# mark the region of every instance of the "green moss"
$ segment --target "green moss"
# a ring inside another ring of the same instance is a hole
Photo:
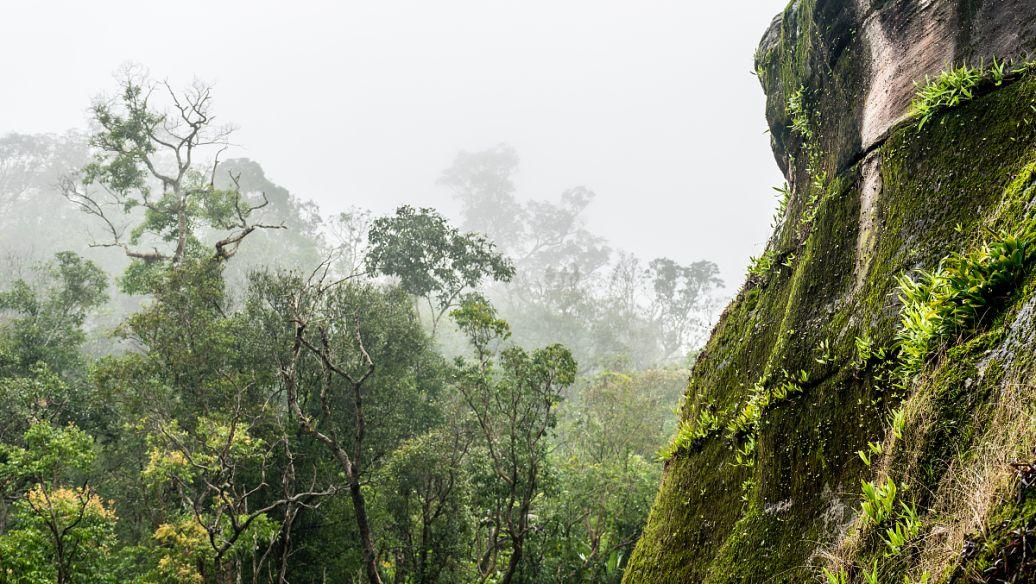
[[[737,443],[714,431],[670,460],[646,529],[630,561],[625,582],[746,582],[763,573],[774,582],[808,582],[816,572],[808,565],[818,546],[833,544],[840,526],[859,508],[858,485],[874,473],[855,453],[884,432],[885,414],[904,398],[890,386],[891,354],[854,363],[857,336],[867,335],[873,347],[892,347],[898,324],[897,276],[920,268],[932,270],[950,253],[973,248],[983,234],[1017,225],[1032,200],[1036,170],[1036,81],[1026,79],[942,112],[919,132],[913,126],[897,128],[880,149],[883,190],[875,205],[878,222],[869,271],[856,286],[856,246],[860,214],[860,169],[854,165],[832,176],[810,229],[799,240],[787,225],[779,226],[772,245],[777,258],[797,257],[789,267],[776,261],[767,278],[743,289],[724,315],[694,368],[683,410],[684,419],[698,421],[703,409],[713,405],[718,416],[733,415],[750,400],[759,378],[780,380],[780,371],[806,371],[810,379],[794,397],[769,404],[754,423],[754,449],[737,465]],[[997,294],[996,311],[981,315],[970,334],[951,346],[932,367],[916,394],[929,400],[934,423],[922,428],[916,420],[906,425],[903,444],[893,450],[890,469],[897,481],[905,480],[923,522],[939,519],[924,517],[929,499],[956,453],[977,441],[997,407],[992,388],[1023,365],[1036,368],[1036,349],[1014,350],[1012,365],[992,356],[1006,343],[1008,325],[1036,288],[1030,275],[1022,288]],[[859,549],[859,566],[880,558],[880,572],[894,582],[915,574],[909,552],[886,562],[887,545],[878,532]],[[760,56],[769,75],[793,77],[792,90],[808,82],[809,67],[798,68],[788,47]],[[817,347],[824,341],[833,359],[817,360]]]
[[[1018,499],[1005,501],[991,515],[983,535],[975,534],[969,538],[965,548],[964,559],[951,575],[950,582],[1036,582],[1036,493],[1033,489],[1019,493]]]

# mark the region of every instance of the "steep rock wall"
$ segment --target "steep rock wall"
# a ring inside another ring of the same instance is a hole
[[[1036,459],[1036,272],[1028,255],[1023,270],[985,295],[974,319],[934,346],[919,369],[904,373],[899,275],[935,269],[952,253],[981,253],[982,243],[1031,226],[1036,185],[1036,74],[1009,71],[1036,54],[1036,2],[1029,0],[796,0],[769,26],[756,55],[775,157],[790,184],[790,195],[765,254],[719,322],[692,373],[681,413],[688,431],[669,460],[647,527],[627,568],[624,582],[816,582],[823,567],[847,582],[863,581],[864,571],[878,574],[880,582],[961,581],[1036,580],[1016,554],[1036,542],[1036,495],[1021,486],[1025,469],[1008,463]],[[939,111],[921,130],[909,111],[917,83],[962,63],[990,65],[1013,58],[1005,80],[982,79],[961,104]],[[861,481],[898,486],[891,516],[876,525],[861,513]],[[915,527],[907,545],[892,549],[885,530],[906,522]],[[918,511],[916,523],[901,517],[904,504]],[[880,451],[866,457],[869,441]]]

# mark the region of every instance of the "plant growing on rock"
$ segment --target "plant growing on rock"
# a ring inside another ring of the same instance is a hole
[[[684,420],[680,422],[676,434],[671,442],[659,451],[658,459],[662,461],[668,461],[681,452],[685,452],[701,442],[721,427],[721,423],[712,406],[707,406],[702,408],[696,420]]]
[[[934,271],[920,271],[916,280],[902,275],[899,279],[900,300],[903,305],[897,339],[900,350],[900,359],[906,375],[916,373],[924,364],[928,357],[944,339],[977,321],[993,299],[1017,281],[1033,256],[1036,235],[1030,224],[1018,232],[997,232],[996,238],[969,252],[947,256]]]
[[[897,487],[895,483],[890,477],[886,477],[885,482],[877,484],[869,481],[862,482],[862,497],[861,510],[864,516],[875,525],[879,525],[892,515],[895,500],[897,492]]]
[[[934,78],[926,76],[924,82],[916,83],[917,91],[910,107],[910,115],[918,120],[917,127],[919,131],[940,113],[973,99],[980,88],[986,86],[1001,87],[1008,79],[1016,79],[1029,74],[1036,68],[1036,61],[1024,61],[1016,66],[1008,60],[999,60],[994,57],[992,65],[987,68],[982,64],[976,67],[965,64],[945,70]]]
[[[902,551],[904,547],[920,533],[921,525],[915,506],[900,502],[901,510],[894,525],[886,530],[886,534],[883,538],[892,556],[899,555]]]
[[[918,118],[919,131],[939,113],[944,110],[958,105],[973,98],[975,88],[983,78],[982,69],[965,65],[944,71],[933,79],[926,77],[924,83],[919,83],[917,93],[911,105],[911,114]]]

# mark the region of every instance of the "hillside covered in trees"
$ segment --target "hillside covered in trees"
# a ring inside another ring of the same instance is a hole
[[[804,583],[839,584],[1036,583],[1036,4],[1031,0],[792,0],[763,34],[753,59],[773,154],[782,176],[770,238],[729,293],[720,277],[721,248],[637,255],[605,236],[590,219],[602,201],[588,184],[548,191],[529,187],[518,147],[503,142],[455,153],[430,182],[449,198],[437,209],[414,197],[374,213],[343,192],[334,213],[274,179],[274,162],[248,158],[212,83],[176,84],[127,64],[88,106],[84,129],[55,134],[0,133],[0,584],[319,584]],[[745,116],[722,81],[698,74],[696,89],[726,96],[730,111],[695,112],[712,122]],[[623,114],[718,149],[725,135],[684,135],[674,120],[643,115],[644,104]],[[480,61],[465,47],[466,74],[522,78],[522,71]],[[545,53],[560,63],[552,100],[577,87],[569,55]],[[404,55],[431,77],[450,70],[414,45]],[[368,137],[384,139],[406,114],[395,102]],[[692,209],[709,219],[725,194],[694,192]],[[498,20],[479,13],[467,25],[487,47]],[[296,112],[349,97],[323,95],[272,113]],[[686,55],[702,72],[726,54]],[[603,147],[650,146],[630,133]],[[640,192],[623,193],[631,217],[651,182]],[[392,57],[384,46],[359,55],[356,62]],[[327,160],[315,146],[291,155]],[[339,107],[355,123],[369,112]],[[637,71],[657,65],[628,54]],[[708,185],[699,160],[691,181]],[[449,87],[452,101],[473,87]],[[420,110],[422,95],[399,101]]]
[[[8,135],[0,140],[0,272],[0,516],[0,582],[617,582],[644,522],[661,471],[655,455],[675,428],[675,408],[693,355],[717,306],[718,269],[708,260],[684,266],[664,257],[645,262],[586,229],[582,216],[595,194],[584,186],[567,190],[555,201],[526,200],[516,195],[517,152],[506,144],[458,155],[439,181],[455,195],[461,210],[457,227],[435,209],[404,206],[383,217],[358,208],[331,218],[267,178],[258,162],[223,158],[232,130],[215,122],[212,88],[199,82],[180,90],[130,68],[110,94],[93,102],[89,135]]]

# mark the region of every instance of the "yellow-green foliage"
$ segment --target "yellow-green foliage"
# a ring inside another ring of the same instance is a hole
[[[1009,78],[1017,78],[1025,75],[1036,69],[1036,61],[1027,61],[1015,66],[1007,61],[998,61],[995,57],[991,66],[987,68],[982,65],[973,67],[966,64],[946,70],[934,78],[926,77],[924,83],[917,83],[917,91],[910,108],[911,115],[919,120],[917,124],[919,131],[923,127],[942,111],[959,105],[974,98],[978,88],[984,83],[994,86],[1000,86]]]
[[[743,406],[739,409],[734,417],[727,425],[728,434],[732,437],[739,437],[753,433],[761,418],[766,408],[775,403],[784,400],[789,396],[802,392],[802,384],[809,382],[809,375],[804,371],[800,371],[796,376],[784,371],[783,375],[784,379],[770,388],[766,388],[766,380],[760,380],[752,389],[748,399]]]
[[[897,520],[893,526],[887,529],[885,537],[883,538],[892,555],[898,555],[902,552],[904,547],[920,533],[921,525],[915,506],[901,502],[900,504],[901,508]]]
[[[791,131],[802,139],[807,163],[806,171],[810,179],[809,188],[809,198],[802,212],[802,222],[806,224],[811,223],[815,218],[817,210],[817,204],[825,190],[827,182],[827,174],[823,166],[823,153],[818,138],[813,129],[809,114],[805,105],[805,89],[801,87],[788,98],[787,109],[791,122],[790,127]]]
[[[762,278],[766,276],[773,267],[776,257],[776,250],[771,248],[766,250],[761,256],[756,257],[754,256],[750,257],[750,264],[747,275],[749,279],[756,278]]]
[[[882,523],[892,515],[898,488],[894,481],[886,476],[885,482],[877,484],[869,481],[862,481],[862,497],[861,510],[864,516],[874,524],[878,525]]]
[[[700,411],[697,420],[682,420],[677,428],[677,432],[672,441],[658,452],[658,458],[663,461],[669,460],[681,452],[685,452],[720,428],[720,420],[709,406]]]
[[[792,192],[790,187],[786,181],[782,186],[772,188],[777,193],[778,203],[772,222],[771,227],[776,228],[783,223],[786,215]]]
[[[828,584],[849,584],[850,580],[849,574],[844,568],[840,569],[836,572],[833,572],[824,567],[822,571]]]
[[[974,97],[974,90],[983,78],[983,71],[979,68],[963,65],[956,68],[952,68],[941,73],[933,79],[926,77],[925,83],[919,83],[916,95],[911,105],[911,113],[918,118],[918,129],[922,128],[936,115],[943,110],[957,105]]]
[[[916,373],[942,341],[976,321],[995,296],[1018,279],[1027,263],[1032,259],[1036,234],[1031,224],[1016,232],[997,232],[993,238],[972,251],[962,254],[952,254],[944,259],[934,271],[920,271],[915,280],[902,275],[899,279],[899,295],[902,306],[898,336],[901,362],[907,374]]]

